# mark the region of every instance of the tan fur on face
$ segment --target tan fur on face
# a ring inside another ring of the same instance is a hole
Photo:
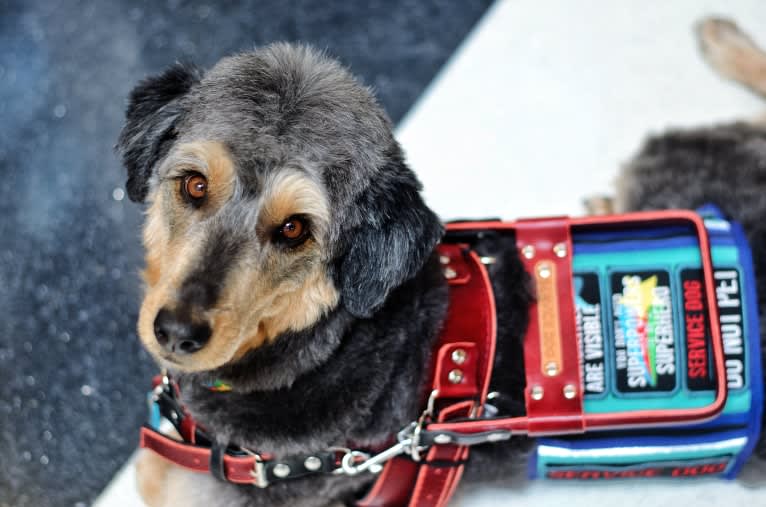
[[[257,306],[252,313],[241,315],[242,319],[249,331],[242,336],[243,340],[237,349],[234,358],[239,358],[248,351],[258,347],[264,343],[272,340],[280,334],[289,330],[299,330],[309,327],[322,317],[327,311],[337,305],[339,298],[337,291],[324,270],[320,268],[311,271],[304,279],[304,283],[294,290],[274,291],[275,297],[262,306]]]
[[[263,184],[262,196],[247,205],[255,208],[257,218],[253,225],[241,223],[244,231],[253,230],[237,261],[231,266],[216,305],[194,317],[208,321],[213,331],[209,342],[199,351],[190,355],[169,357],[161,348],[154,337],[154,319],[161,308],[175,309],[178,304],[176,297],[189,272],[198,267],[201,247],[211,226],[206,220],[225,209],[235,194],[236,181],[234,167],[223,145],[206,142],[183,145],[170,159],[175,166],[168,168],[168,175],[152,193],[144,230],[144,242],[146,249],[146,292],[139,317],[139,333],[146,349],[162,362],[167,361],[172,368],[190,371],[213,369],[238,358],[253,349],[289,330],[297,331],[311,326],[338,303],[339,295],[325,269],[326,255],[323,244],[330,215],[327,200],[321,187],[299,170],[284,168]],[[178,176],[189,170],[199,171],[209,179],[209,198],[198,210],[192,210],[179,197]],[[304,216],[310,225],[311,237],[303,244],[293,249],[273,244],[273,232],[289,218],[296,215]]]
[[[302,214],[311,216],[316,238],[323,239],[326,226],[330,220],[328,203],[322,189],[304,174],[294,170],[284,170],[273,177],[266,186],[265,193],[261,201],[261,207],[259,217],[259,228],[264,230],[278,226],[293,215]]]
[[[340,296],[321,262],[324,257],[322,242],[329,219],[329,210],[327,201],[320,187],[305,175],[296,171],[287,170],[277,174],[267,185],[261,200],[258,227],[264,238],[293,215],[304,215],[310,218],[313,237],[293,252],[272,248],[261,262],[260,269],[244,269],[233,274],[232,279],[221,299],[221,306],[240,310],[222,314],[216,318],[216,326],[233,327],[232,322],[238,322],[242,330],[234,359],[290,330],[297,331],[311,326],[338,303]]]
[[[145,282],[145,294],[139,314],[138,331],[144,346],[152,355],[159,359],[164,355],[154,335],[154,319],[161,308],[175,308],[176,293],[184,279],[184,275],[192,264],[192,259],[198,254],[195,242],[190,240],[189,235],[180,232],[172,233],[166,219],[172,204],[166,204],[174,198],[161,190],[154,195],[152,203],[148,210],[144,230],[144,244],[146,252],[146,266],[143,277]]]

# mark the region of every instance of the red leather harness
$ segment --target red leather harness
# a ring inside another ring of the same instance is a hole
[[[525,390],[526,413],[525,417],[481,418],[492,374],[496,335],[495,304],[490,280],[481,259],[463,243],[441,244],[438,251],[450,289],[448,316],[433,353],[429,400],[421,418],[399,433],[397,444],[373,457],[355,450],[314,456],[311,467],[306,459],[304,472],[359,473],[363,471],[380,471],[379,477],[367,495],[359,503],[359,507],[437,507],[447,505],[460,479],[471,445],[502,440],[521,434],[536,436],[582,432],[593,427],[603,429],[650,424],[676,424],[703,421],[720,413],[726,398],[726,384],[721,341],[717,326],[713,326],[713,345],[718,387],[716,399],[711,405],[693,409],[656,411],[644,410],[618,414],[584,414],[581,388],[579,348],[576,333],[572,275],[572,229],[576,227],[605,227],[643,223],[690,223],[696,228],[702,253],[710,251],[703,221],[693,212],[678,211],[573,219],[563,217],[512,222],[483,222],[450,224],[447,232],[494,230],[513,230],[522,261],[536,288],[536,302],[531,305],[529,324],[524,344],[527,384]],[[141,445],[184,467],[201,472],[212,472],[229,482],[265,486],[274,479],[287,477],[287,469],[264,454],[223,452],[197,441],[201,432],[190,418],[180,417],[187,422],[177,425],[184,442],[179,442],[145,426],[141,432]],[[702,259],[711,322],[718,322],[712,279],[712,263],[708,252]],[[172,387],[159,385],[157,393],[172,391]]]

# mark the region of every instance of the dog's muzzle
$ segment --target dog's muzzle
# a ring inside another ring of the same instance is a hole
[[[185,317],[176,312],[163,308],[158,313],[154,323],[154,331],[157,342],[162,346],[164,350],[172,354],[179,355],[192,354],[202,349],[208,342],[212,333],[210,326],[205,322],[196,322],[189,316]]]

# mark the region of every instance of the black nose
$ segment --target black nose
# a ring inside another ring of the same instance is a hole
[[[163,308],[158,313],[154,323],[154,328],[155,336],[159,344],[168,352],[180,354],[190,354],[202,349],[209,340],[211,333],[211,327],[206,323],[198,323],[192,322],[190,318],[185,319],[181,318],[175,313]]]

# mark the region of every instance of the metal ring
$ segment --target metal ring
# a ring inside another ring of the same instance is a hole
[[[413,430],[411,446],[410,447],[410,454],[412,459],[417,462],[421,460],[419,445],[422,428],[422,424],[417,424]]]
[[[359,473],[360,471],[354,463],[358,459],[362,459],[360,460],[365,461],[370,458],[368,454],[358,451],[350,451],[344,455],[341,461],[341,468],[346,475],[353,476]]]

